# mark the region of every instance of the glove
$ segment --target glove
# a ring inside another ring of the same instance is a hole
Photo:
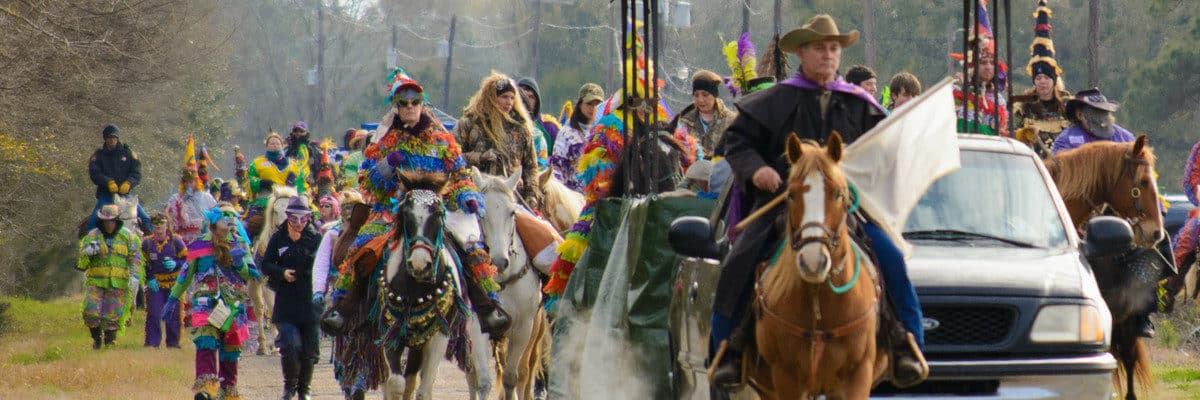
[[[234,260],[235,264],[240,264],[241,259],[247,254],[246,250],[239,246],[234,248],[230,250],[230,255]]]
[[[89,256],[96,256],[99,252],[99,244],[95,241],[93,241],[84,246],[82,251],[84,255]]]
[[[488,150],[481,155],[480,160],[486,162],[490,163],[497,161],[498,157],[496,152],[493,150]]]
[[[152,292],[158,292],[160,288],[157,280],[155,279],[151,279],[151,280],[147,282],[147,285],[148,289]]]
[[[179,303],[178,300],[170,296],[165,303],[161,312],[161,319],[164,321],[170,321],[174,318],[178,318],[175,313],[177,307]]]
[[[129,282],[128,289],[131,290],[137,290],[140,286],[140,281],[135,277],[130,277]]]
[[[468,199],[464,202],[465,210],[472,214],[480,214],[481,208],[477,199],[472,198]]]
[[[162,264],[164,268],[168,271],[173,271],[176,269],[177,265],[176,261],[170,258],[165,258]]]
[[[110,193],[114,193],[114,194],[119,192],[119,188],[116,182],[111,180],[107,183],[107,187]]]
[[[323,292],[318,292],[313,294],[311,300],[313,305],[318,308],[324,308],[324,300],[325,296]]]
[[[126,181],[122,183],[121,184],[119,188],[119,193],[122,194],[128,194],[131,188],[131,184],[127,181]]]
[[[404,161],[404,157],[402,153],[398,151],[393,151],[388,154],[386,158],[388,165],[394,168],[398,167]]]

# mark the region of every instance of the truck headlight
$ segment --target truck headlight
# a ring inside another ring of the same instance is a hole
[[[1043,306],[1034,321],[1030,335],[1030,341],[1037,343],[1103,343],[1105,338],[1105,331],[1100,322],[1100,316],[1098,311],[1093,305],[1065,304]]]

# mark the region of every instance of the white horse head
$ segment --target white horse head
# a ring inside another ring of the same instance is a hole
[[[268,201],[263,214],[264,218],[262,230],[255,242],[254,253],[256,257],[260,257],[265,253],[268,242],[277,229],[286,219],[285,211],[289,202],[292,197],[300,196],[296,188],[282,185],[277,185],[273,187],[273,192]],[[307,200],[307,196],[300,197]]]
[[[553,226],[560,232],[566,232],[577,220],[586,202],[584,195],[569,188],[553,176],[553,171],[547,170],[540,175],[538,180],[544,194],[544,199],[541,212],[548,218]]]
[[[520,167],[506,178],[485,174],[473,167],[472,174],[473,180],[478,190],[484,197],[485,217],[480,220],[480,226],[493,263],[498,269],[501,274],[508,268],[511,254],[517,251],[516,247],[521,247],[517,241],[515,217],[518,207],[516,198],[517,186],[521,177]]]
[[[140,235],[142,233],[138,224],[138,215],[137,211],[139,206],[139,198],[135,195],[123,195],[113,194],[113,203],[117,206],[119,211],[118,218],[122,221],[124,227]]]

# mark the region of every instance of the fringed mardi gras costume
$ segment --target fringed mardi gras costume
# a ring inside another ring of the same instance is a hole
[[[133,297],[137,290],[129,287],[131,280],[144,281],[144,263],[141,248],[141,240],[138,235],[118,225],[117,231],[110,235],[104,235],[99,228],[91,230],[79,243],[79,257],[75,268],[86,273],[85,287],[86,292],[83,308],[83,318],[86,326],[123,334],[127,321],[132,317]],[[83,251],[90,246],[96,249],[95,255],[88,255]]]
[[[615,171],[619,155],[624,145],[624,133],[623,112],[618,110],[601,118],[593,129],[592,138],[584,149],[584,155],[580,158],[577,168],[579,182],[583,185],[586,203],[577,222],[571,228],[557,248],[560,257],[552,264],[550,270],[550,279],[542,290],[550,297],[546,305],[548,309],[553,307],[554,303],[564,292],[570,276],[588,244],[590,230],[594,217],[594,207],[597,201],[606,196],[610,188],[612,176]]]
[[[459,147],[454,138],[441,124],[426,113],[422,113],[420,121],[410,128],[394,127],[377,142],[370,145],[364,152],[366,159],[363,164],[364,177],[363,188],[371,194],[376,202],[376,211],[381,211],[388,204],[383,200],[396,198],[398,185],[393,173],[388,173],[388,167],[399,170],[443,173],[450,177],[450,183],[444,193],[445,206],[451,211],[464,209],[468,199],[475,199],[481,205],[484,198],[477,192]]]

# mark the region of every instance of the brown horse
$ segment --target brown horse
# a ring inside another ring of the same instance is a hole
[[[1154,171],[1155,157],[1144,135],[1139,135],[1133,143],[1095,142],[1055,155],[1044,162],[1058,188],[1074,224],[1080,229],[1091,217],[1110,211],[1116,216],[1126,219],[1134,229],[1135,245],[1152,250],[1163,237],[1163,223]],[[1135,279],[1126,279],[1130,271],[1107,271],[1106,264],[1093,265],[1099,286],[1113,317],[1111,353],[1120,361],[1121,368],[1114,373],[1114,383],[1120,383],[1123,371],[1126,399],[1136,399],[1134,388],[1135,381],[1144,388],[1151,384],[1150,364],[1146,347],[1138,335],[1138,320],[1145,317],[1145,310],[1137,300],[1150,298],[1154,283],[1138,285]]]
[[[865,399],[886,370],[887,353],[877,350],[876,338],[879,298],[870,260],[852,242],[848,234],[847,218],[851,195],[839,164],[842,154],[842,138],[834,132],[825,148],[802,142],[794,135],[788,138],[786,152],[791,165],[787,185],[786,236],[777,253],[768,264],[756,287],[754,302],[757,355],[764,363],[753,363],[748,375],[752,384],[765,399],[815,398],[822,394],[831,399]]]

